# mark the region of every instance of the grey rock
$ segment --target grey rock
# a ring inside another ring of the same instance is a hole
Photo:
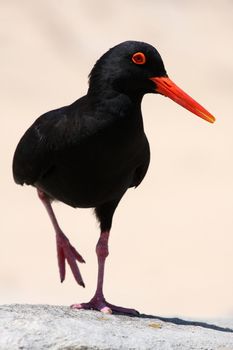
[[[36,350],[51,349],[55,350],[102,349],[107,350],[130,349],[177,350],[175,349],[190,350],[233,350],[233,320],[225,320],[219,321],[214,325],[209,323],[189,321],[185,321],[180,319],[168,319],[160,317],[143,315],[140,317],[132,317],[117,315],[106,315],[99,312],[80,310],[73,310],[68,307],[60,306],[38,305],[19,305],[6,305],[0,306],[0,350],[14,350],[18,349],[27,350]]]

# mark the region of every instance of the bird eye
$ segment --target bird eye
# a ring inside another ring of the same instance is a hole
[[[133,54],[132,59],[133,63],[140,65],[145,64],[146,62],[146,58],[144,54],[145,53],[140,52],[136,52],[138,53]]]

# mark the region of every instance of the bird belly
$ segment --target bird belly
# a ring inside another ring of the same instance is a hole
[[[57,155],[47,172],[36,181],[36,186],[47,193],[50,197],[63,202],[74,207],[94,207],[107,202],[121,198],[128,188],[134,185],[135,173],[148,157],[149,151],[147,140],[143,133],[134,143],[133,138],[121,138],[116,135],[108,134],[108,138],[104,135],[92,138],[92,142],[83,143],[82,145],[68,149]]]
[[[52,198],[65,203],[73,207],[78,207],[82,208],[95,207],[103,203],[111,201],[115,199],[121,198],[126,191],[130,186],[132,182],[134,174],[134,170],[125,172],[121,172],[116,168],[107,169],[107,164],[104,168],[97,167],[97,168],[89,166],[86,168],[72,166],[74,167],[64,168],[60,164],[58,168],[53,169],[36,183],[35,186],[45,192]]]

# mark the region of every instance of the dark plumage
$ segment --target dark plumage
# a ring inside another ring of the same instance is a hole
[[[55,199],[63,202],[73,207],[93,208],[100,223],[101,233],[97,248],[97,252],[99,267],[98,282],[96,294],[89,303],[74,305],[78,308],[92,308],[107,312],[112,311],[130,313],[136,313],[135,310],[117,307],[110,304],[105,301],[102,290],[105,258],[108,254],[108,239],[114,212],[122,197],[128,188],[138,186],[143,179],[148,169],[150,158],[149,145],[144,131],[141,110],[141,102],[145,93],[160,93],[168,96],[196,114],[213,123],[214,119],[210,114],[172,83],[167,76],[161,57],[155,48],[145,43],[133,41],[127,41],[112,48],[99,59],[90,73],[89,88],[87,94],[70,105],[46,113],[39,117],[26,132],[21,139],[16,149],[13,162],[13,173],[15,183],[31,185],[37,188],[39,196],[48,211],[56,232],[58,259],[61,281],[65,279],[65,259],[67,260],[78,283],[84,286],[76,261],[85,262],[81,256],[70,243],[59,227],[51,207],[51,201]]]

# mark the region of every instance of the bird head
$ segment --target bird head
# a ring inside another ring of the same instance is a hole
[[[147,93],[157,93],[168,97],[188,110],[209,122],[213,123],[215,119],[209,112],[182,90],[169,78],[166,71],[161,57],[158,51],[152,46],[144,42],[132,41],[126,41],[112,48],[108,51],[97,61],[90,74],[90,82],[89,93],[100,93],[111,88],[118,92],[126,94],[132,97],[141,97]]]

